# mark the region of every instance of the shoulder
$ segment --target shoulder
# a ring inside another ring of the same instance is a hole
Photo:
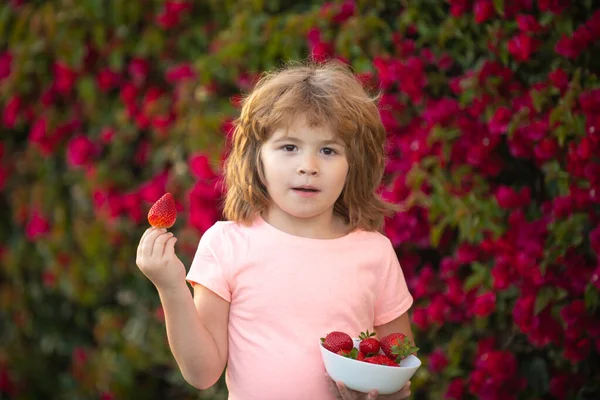
[[[365,245],[368,245],[376,249],[388,251],[391,249],[393,250],[393,246],[390,239],[386,236],[380,232],[376,231],[370,231],[360,230],[354,233],[354,238],[357,242],[361,242]]]

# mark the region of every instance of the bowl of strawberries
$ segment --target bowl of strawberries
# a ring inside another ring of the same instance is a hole
[[[379,339],[367,330],[355,338],[343,332],[336,331],[328,333],[325,337],[320,339],[321,352],[327,373],[335,381],[341,381],[351,390],[367,393],[375,388],[382,395],[398,392],[410,379],[421,365],[421,361],[413,354],[418,350],[407,336],[401,333],[392,333]]]

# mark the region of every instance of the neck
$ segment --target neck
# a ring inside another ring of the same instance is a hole
[[[273,210],[268,210],[262,214],[262,218],[268,223],[274,227],[286,233],[296,236],[317,239],[332,239],[344,236],[348,233],[348,227],[341,218],[331,213],[324,214],[309,218],[303,218],[286,215],[283,215]]]

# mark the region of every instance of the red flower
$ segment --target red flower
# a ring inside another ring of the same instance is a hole
[[[570,0],[538,0],[538,5],[539,9],[543,12],[548,11],[555,14],[560,14],[564,12],[568,8],[570,4]]]
[[[172,84],[180,82],[186,80],[191,79],[195,79],[196,73],[193,68],[190,64],[183,64],[175,66],[168,69],[165,74],[165,78],[168,82]]]
[[[67,160],[70,166],[77,167],[88,165],[99,152],[98,147],[87,137],[81,134],[73,137],[67,144]]]
[[[5,126],[10,129],[15,127],[19,113],[22,103],[20,96],[14,96],[10,98],[5,107],[3,115],[3,122]]]
[[[536,157],[539,162],[544,162],[554,158],[556,155],[559,149],[556,139],[549,137],[544,137],[541,141],[537,143],[534,149],[534,153]]]
[[[69,94],[74,86],[78,75],[76,71],[72,69],[63,62],[55,62],[54,65],[54,76],[55,80],[54,85],[55,90],[59,93],[65,95]]]
[[[0,81],[7,77],[11,74],[12,55],[10,52],[3,52],[5,53],[0,53]]]
[[[112,89],[118,86],[120,81],[120,76],[118,73],[114,72],[108,68],[104,68],[98,73],[97,78],[97,82],[99,89],[103,92],[107,92]]]
[[[471,1],[469,0],[448,0],[450,3],[450,13],[455,17],[459,17],[470,10],[471,6]]]
[[[464,386],[465,386],[464,382],[462,378],[453,378],[450,382],[447,388],[446,392],[444,396],[445,399],[457,400],[461,400],[463,398],[465,390]]]
[[[150,66],[148,61],[142,58],[136,57],[131,60],[128,66],[128,71],[133,80],[136,85],[139,85],[144,82],[149,72]]]
[[[496,134],[501,134],[506,133],[509,124],[511,120],[513,115],[513,111],[506,107],[498,107],[489,123],[489,129],[491,133]]]
[[[591,247],[598,257],[600,260],[600,224],[589,233],[589,238]]]
[[[197,178],[201,180],[211,180],[217,177],[217,175],[214,171],[206,155],[200,153],[196,153],[191,156],[189,162],[189,167],[193,175]]]
[[[562,93],[568,89],[569,83],[569,77],[567,73],[562,69],[558,68],[551,72],[548,76],[553,85],[559,89]]]
[[[429,356],[429,366],[433,373],[439,373],[443,371],[449,364],[449,360],[441,349],[435,349]]]
[[[517,20],[519,28],[522,32],[529,33],[538,33],[543,31],[544,27],[536,20],[534,16],[530,15],[518,15]]]
[[[30,218],[25,229],[26,237],[31,241],[35,241],[44,236],[50,231],[50,226],[48,221],[46,217],[38,210],[34,210],[32,213]]]
[[[532,53],[536,50],[540,43],[539,41],[533,38],[526,33],[522,32],[514,36],[508,43],[508,50],[511,55],[518,61],[528,61]]]
[[[474,314],[480,317],[484,317],[488,316],[493,313],[496,307],[496,297],[495,293],[491,292],[487,292],[477,297],[473,306],[472,310]]]
[[[311,54],[311,58],[319,62],[323,62],[333,57],[334,51],[332,44],[325,42],[319,42],[310,48]]]
[[[495,9],[493,4],[491,0],[476,0],[474,7],[475,21],[478,25],[494,17],[495,13]]]
[[[529,204],[530,200],[530,188],[526,186],[521,189],[518,193],[512,188],[507,186],[500,186],[496,192],[495,196],[498,203],[502,208],[507,209],[515,208]]]

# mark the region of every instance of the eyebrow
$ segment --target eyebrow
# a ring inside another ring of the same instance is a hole
[[[290,136],[284,136],[275,140],[274,143],[277,144],[283,142],[288,142],[300,143],[304,142],[300,139],[296,137]],[[319,143],[322,145],[327,145],[334,144],[342,146],[344,146],[344,144],[338,139],[333,139],[335,140],[328,139],[330,140],[324,140]]]

